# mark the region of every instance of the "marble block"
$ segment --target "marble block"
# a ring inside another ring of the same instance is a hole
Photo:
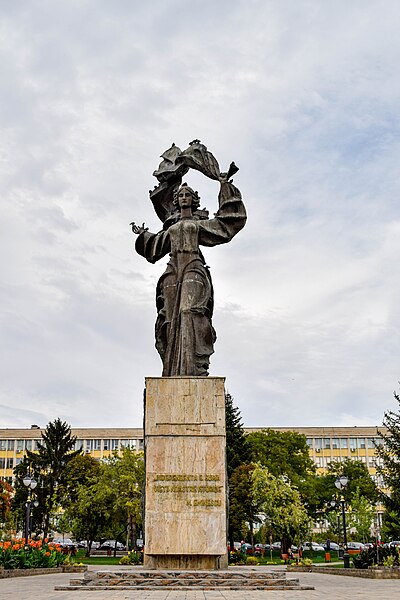
[[[165,378],[146,378],[145,413],[145,425],[144,429],[146,472],[145,507],[145,566],[159,568],[225,568],[227,564],[226,495],[226,449],[224,377],[169,377]]]

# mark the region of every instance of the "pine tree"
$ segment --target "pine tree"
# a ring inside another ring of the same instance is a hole
[[[37,442],[37,452],[27,451],[26,462],[30,470],[38,479],[38,488],[36,493],[42,495],[44,519],[43,527],[44,537],[47,537],[50,524],[50,517],[56,506],[60,503],[62,490],[64,485],[64,475],[66,466],[71,460],[83,451],[74,449],[77,437],[72,435],[70,426],[66,422],[62,422],[61,419],[57,419],[47,425],[44,433],[42,433],[42,441]]]
[[[246,463],[248,459],[248,455],[246,443],[246,437],[244,432],[239,408],[234,406],[232,396],[227,392],[225,396],[226,426],[226,442],[227,464],[228,477],[229,479],[235,469],[242,464]]]
[[[388,528],[389,520],[388,518],[385,523],[386,527],[390,532],[394,539],[399,539],[400,535],[400,412],[388,411],[384,412],[383,426],[387,428],[387,432],[378,431],[382,441],[382,445],[377,446],[376,451],[377,456],[381,459],[381,465],[377,467],[377,473],[383,477],[384,487],[381,493],[382,499],[388,514],[392,516],[391,522],[393,526]],[[394,391],[394,396],[400,408],[400,396]]]
[[[226,447],[229,496],[228,533],[229,537],[230,547],[233,548],[234,540],[234,533],[236,535],[242,521],[242,510],[238,507],[241,503],[238,492],[239,487],[236,475],[241,466],[243,469],[248,461],[248,454],[246,442],[246,437],[244,432],[239,408],[234,406],[232,397],[229,393],[225,393],[226,432]]]

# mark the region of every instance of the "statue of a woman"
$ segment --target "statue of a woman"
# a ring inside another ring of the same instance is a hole
[[[179,185],[183,169],[196,168],[210,176],[207,165],[193,166],[193,150],[200,150],[216,161],[203,145],[196,140],[185,154],[174,146],[174,164],[179,165],[172,176],[168,177],[161,196],[155,201],[159,188],[150,193],[158,215],[165,209],[164,229],[156,234],[150,233],[145,227],[132,224],[132,231],[139,236],[136,241],[136,251],[152,263],[169,254],[170,260],[157,285],[156,302],[158,315],[155,328],[156,346],[163,362],[163,376],[207,376],[210,356],[214,351],[215,331],[212,325],[213,303],[213,288],[210,274],[199,246],[213,246],[228,242],[242,229],[246,221],[246,213],[239,190],[229,181],[229,176],[238,169],[232,164],[228,174],[214,173],[211,178],[220,180],[219,208],[213,219],[208,219],[207,211],[199,209],[200,200],[198,194],[186,184]],[[168,210],[168,198],[172,199],[172,205]]]

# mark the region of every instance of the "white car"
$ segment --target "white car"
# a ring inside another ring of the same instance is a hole
[[[302,548],[303,546],[303,551],[324,551],[324,547],[321,545],[315,542],[304,542]]]
[[[364,544],[360,542],[349,541],[347,545],[348,550],[354,550],[363,551],[364,549]]]
[[[63,539],[59,538],[52,539],[52,543],[59,545],[63,548],[74,549],[76,548],[76,544],[69,538],[64,537]]]

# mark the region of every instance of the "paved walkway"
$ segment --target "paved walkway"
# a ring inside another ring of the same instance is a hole
[[[71,577],[80,579],[81,575],[62,574],[46,575],[5,579],[0,579],[0,600],[25,600],[30,597],[42,600],[214,600],[327,600],[327,598],[347,598],[353,600],[388,600],[400,597],[400,580],[372,580],[360,578],[314,573],[287,573],[288,578],[299,577],[301,584],[314,586],[316,591],[253,591],[249,590],[237,591],[202,591],[198,590],[178,591],[124,591],[54,591],[55,585],[67,585]]]

